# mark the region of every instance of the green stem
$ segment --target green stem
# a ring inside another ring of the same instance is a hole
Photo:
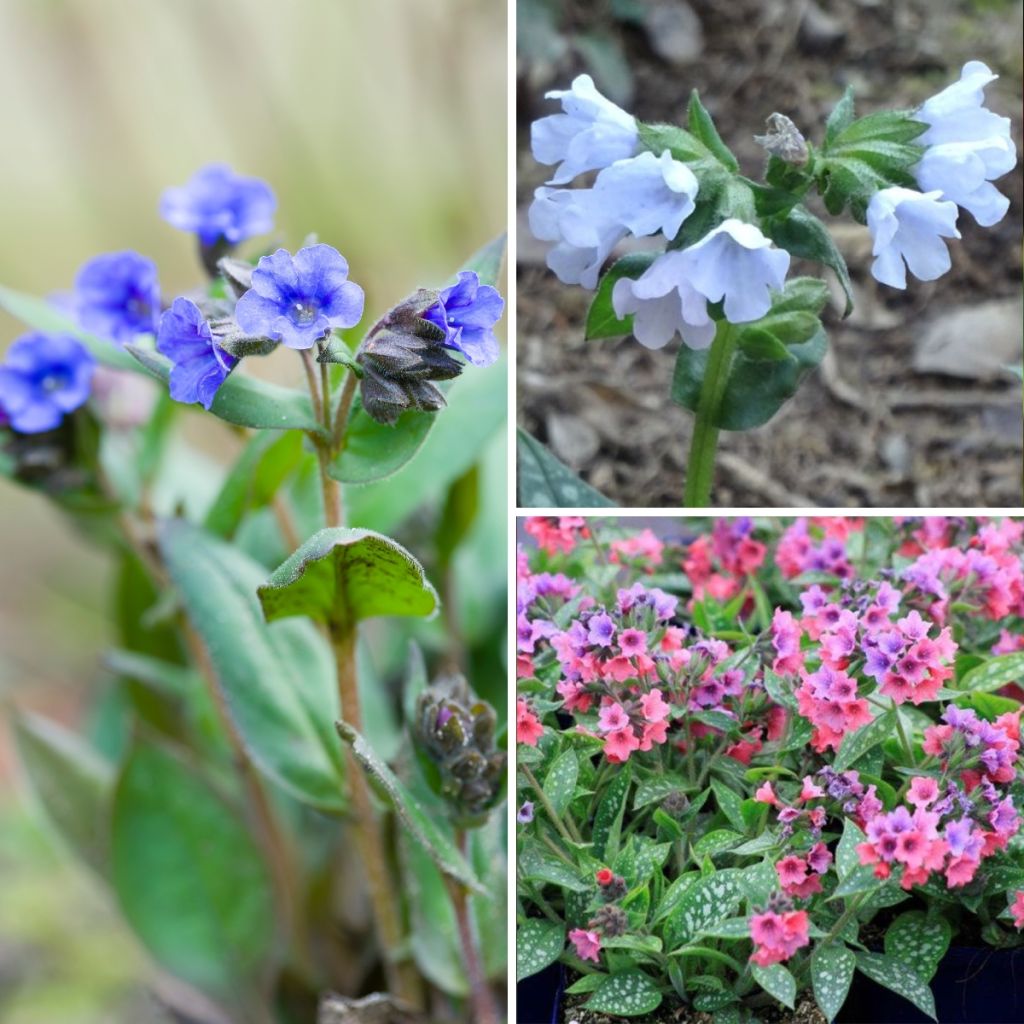
[[[699,399],[687,467],[684,496],[684,505],[691,508],[706,507],[710,505],[719,428],[717,424],[728,380],[738,333],[728,321],[722,320],[718,324],[707,362]]]
[[[892,700],[892,708],[896,723],[897,731],[899,735],[907,761],[907,767],[914,767],[915,763],[912,747],[903,725],[896,702]]]
[[[578,836],[574,837],[566,830],[566,825],[556,813],[542,787],[529,767],[524,764],[519,766],[519,770],[523,773],[536,793],[539,801],[546,812],[551,823],[565,842],[571,846],[581,841]]]

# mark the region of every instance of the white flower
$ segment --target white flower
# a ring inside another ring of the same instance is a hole
[[[635,281],[624,278],[616,282],[612,295],[613,308],[619,318],[634,313],[634,336],[647,347],[661,348],[678,332],[689,347],[696,349],[707,347],[713,339],[716,327],[707,310],[708,302],[724,301],[725,318],[734,324],[761,319],[771,308],[771,292],[782,290],[790,261],[789,252],[775,248],[756,226],[729,218],[691,247],[663,254]]]
[[[593,190],[595,207],[603,216],[620,224],[635,236],[645,236],[661,232],[670,240],[674,239],[684,221],[693,211],[699,187],[696,177],[685,164],[674,159],[669,151],[664,151],[659,158],[649,151],[632,158],[618,161],[598,174]]]
[[[560,164],[551,180],[552,185],[566,183],[585,171],[605,168],[617,160],[633,156],[637,148],[638,131],[635,119],[599,93],[589,75],[580,75],[573,81],[571,90],[549,92],[547,96],[561,101],[564,113],[546,116],[534,122],[531,129],[531,141],[534,158],[541,164]]]
[[[566,284],[579,284],[588,289],[595,288],[600,270],[615,244],[627,233],[626,228],[614,221],[602,216],[593,200],[593,190],[585,189],[573,190],[542,187],[537,189],[529,211],[530,230],[538,239],[556,243],[546,256],[547,266]]]
[[[984,87],[996,77],[984,63],[973,61],[963,67],[960,79],[924,103],[915,116],[930,126],[917,140],[928,148],[914,171],[918,183],[924,192],[936,191],[969,211],[981,226],[990,226],[1002,220],[1010,202],[989,182],[1009,172],[1016,165],[1017,155],[1010,137],[1010,120],[984,108]]]
[[[1013,169],[1016,163],[1016,152],[1008,139],[993,137],[982,142],[946,143],[930,147],[914,170],[916,180],[924,192],[935,191],[970,212],[980,226],[991,226],[1003,219],[1009,207],[1009,200],[989,181]]]
[[[732,323],[748,322],[762,318],[771,308],[771,290],[782,291],[791,256],[787,251],[775,248],[756,226],[731,218],[724,221],[697,243],[684,251],[691,263],[689,275],[693,287],[712,302],[724,301],[725,316]]]
[[[982,141],[998,135],[1009,139],[1010,121],[984,108],[984,87],[998,77],[983,62],[971,61],[963,66],[960,79],[926,101],[915,115],[915,119],[926,123],[931,127],[916,141],[929,146],[952,142]]]
[[[693,288],[688,276],[689,264],[685,252],[676,250],[661,254],[639,279],[620,278],[613,287],[612,302],[616,315],[621,319],[630,314],[634,314],[633,335],[643,345],[652,349],[663,348],[677,332],[682,336],[684,343],[694,349],[707,348],[713,340],[716,328],[707,311],[707,299]]]
[[[899,289],[906,288],[905,266],[921,281],[935,280],[950,269],[951,261],[943,238],[960,238],[956,227],[957,207],[954,202],[941,200],[941,193],[937,191],[923,193],[900,187],[891,187],[877,192],[870,201],[867,212],[867,223],[874,240],[872,274],[880,282]]]

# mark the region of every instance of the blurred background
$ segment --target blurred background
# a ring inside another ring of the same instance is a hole
[[[274,241],[295,250],[310,232],[340,249],[367,293],[367,319],[419,285],[441,285],[467,256],[504,229],[506,205],[507,11],[495,0],[385,0],[339,3],[328,0],[181,0],[173,4],[127,0],[0,0],[0,132],[7,156],[0,164],[0,284],[39,296],[68,288],[80,263],[99,252],[132,247],[157,261],[166,298],[198,281],[193,240],[162,222],[156,213],[160,192],[210,161],[227,161],[239,172],[268,180],[279,198]],[[143,993],[150,966],[99,887],[65,856],[23,796],[6,729],[0,728],[0,1020],[7,1024],[101,1024],[162,1020]],[[42,499],[0,483],[0,698],[102,734],[108,709],[90,713],[105,684],[98,657],[110,638],[108,595],[113,567],[68,529],[67,521]],[[209,491],[210,477],[238,444],[213,417],[189,416],[196,491]],[[494,547],[497,564],[486,584],[503,620],[504,521],[480,525],[474,548]],[[286,384],[299,383],[298,360],[260,360],[258,371]],[[502,442],[488,448],[488,484],[504,479]],[[25,329],[0,312],[0,352]],[[467,622],[468,640],[496,623]],[[493,611],[476,594],[479,618]],[[503,692],[503,674],[490,689]]]
[[[752,140],[773,110],[788,115],[812,141],[820,141],[825,118],[848,85],[854,86],[858,113],[916,105],[957,79],[966,60],[983,60],[1001,77],[987,89],[987,107],[1013,120],[1012,136],[1020,151],[1023,3],[1013,0],[518,0],[518,288],[517,357],[519,422],[595,487],[621,506],[678,506],[693,416],[668,399],[676,346],[650,353],[632,339],[584,342],[583,323],[592,293],[562,284],[543,266],[546,246],[530,237],[525,214],[534,190],[548,175],[529,152],[529,123],[557,107],[542,97],[549,88],[567,88],[573,76],[586,70],[605,94],[644,121],[682,123],[690,90],[696,87],[745,174],[760,180],[765,152]],[[869,274],[871,242],[867,229],[846,218],[827,218],[853,276],[856,310],[846,322],[827,314],[830,353],[773,420],[754,432],[722,434],[714,499],[719,506],[1019,506],[1022,499],[1022,410],[1020,381],[1004,368],[1021,362],[1022,171],[1019,165],[996,184],[1012,200],[1009,212],[997,227],[983,229],[961,213],[962,241],[950,246],[954,269],[935,283],[912,281],[904,293],[879,286]],[[825,273],[796,264],[793,272]]]

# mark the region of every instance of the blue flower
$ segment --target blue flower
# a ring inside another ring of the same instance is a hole
[[[223,239],[233,245],[252,237],[272,230],[276,199],[270,187],[263,180],[237,175],[228,165],[212,164],[197,171],[186,185],[166,189],[160,201],[160,216],[175,228],[197,234],[203,245],[212,245]]]
[[[482,366],[490,365],[496,361],[500,353],[499,344],[493,333],[493,326],[502,315],[504,302],[497,290],[487,285],[480,285],[478,275],[471,271],[459,272],[458,283],[440,292],[440,303],[423,314],[423,318],[445,330],[447,334],[444,344],[461,352],[471,364]]]
[[[355,326],[362,317],[364,302],[363,288],[348,280],[348,264],[338,251],[325,243],[302,248],[293,256],[284,249],[261,258],[252,275],[252,287],[236,303],[235,320],[246,335],[280,341],[290,349],[308,349],[334,329]]]
[[[41,433],[58,427],[65,415],[83,405],[89,396],[95,364],[93,357],[81,343],[69,334],[30,333],[18,339],[12,344],[0,369],[0,406],[11,426],[17,432],[27,434]]]
[[[237,359],[226,352],[215,343],[210,326],[195,303],[180,296],[161,317],[156,342],[157,349],[174,363],[168,380],[171,398],[184,403],[199,403],[209,411],[217,391],[237,363]]]
[[[150,260],[131,250],[100,255],[81,266],[75,281],[74,308],[80,326],[120,345],[131,341],[139,334],[154,333],[160,306],[160,297],[156,265]]]

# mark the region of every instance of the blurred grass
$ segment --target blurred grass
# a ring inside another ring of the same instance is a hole
[[[197,278],[193,239],[163,224],[156,213],[160,192],[215,159],[270,182],[279,199],[274,241],[295,250],[310,232],[340,249],[367,295],[368,316],[420,284],[441,284],[470,253],[506,227],[506,9],[497,0],[381,0],[341,3],[330,0],[0,0],[0,132],[6,155],[0,163],[0,283],[38,295],[68,288],[80,263],[99,252],[132,247],[157,261],[165,299],[193,286]],[[5,730],[0,729],[0,1020],[5,1024],[104,1024],[149,1020],[138,993],[145,960],[98,892],[9,794],[12,759]],[[67,521],[37,497],[0,484],[0,697],[40,707],[62,719],[75,719],[99,683],[98,657],[105,644],[109,565],[68,530]],[[298,366],[271,359],[257,369],[297,384]],[[0,312],[0,353],[25,328]],[[227,437],[218,425],[196,419],[189,434],[206,427],[208,446],[222,447]]]

